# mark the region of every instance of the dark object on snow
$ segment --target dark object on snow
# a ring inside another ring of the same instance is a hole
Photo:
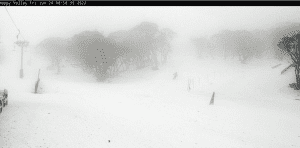
[[[4,98],[4,107],[8,105],[8,93],[7,89],[4,89],[4,96],[3,94]]]
[[[298,88],[296,83],[292,83],[288,85],[295,90],[300,90],[299,87]]]
[[[8,98],[7,100],[8,96],[8,92],[5,88],[4,90],[0,90],[0,113],[1,113],[4,107],[8,105]]]
[[[110,143],[110,140],[107,141]]]
[[[38,87],[40,80],[39,76],[40,74],[40,70],[39,68],[38,79],[35,85],[35,93],[37,93]]]
[[[215,93],[214,91],[209,105],[213,105],[214,103],[214,97]]]
[[[178,75],[176,71],[173,75],[173,80],[177,78]]]
[[[271,68],[273,69],[278,67],[282,64],[279,64],[274,66]]]
[[[291,64],[286,68],[283,70],[282,70],[281,74],[282,74],[288,70],[290,68],[296,66],[296,64],[292,63],[294,64]]]

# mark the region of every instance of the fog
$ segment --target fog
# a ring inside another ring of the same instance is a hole
[[[275,24],[282,21],[300,21],[297,15],[300,11],[299,7],[186,7],[102,7],[98,6],[92,7],[32,7],[7,7],[8,10],[22,34],[31,44],[36,44],[44,38],[51,36],[69,37],[76,33],[85,30],[97,30],[107,35],[113,31],[128,29],[143,21],[148,21],[156,23],[162,27],[167,27],[173,30],[180,35],[187,37],[193,35],[210,35],[222,29],[249,29],[264,28]],[[9,17],[4,7],[0,9],[1,29],[1,38],[5,44],[11,45],[16,39],[18,32]]]
[[[119,148],[162,147],[166,148],[199,147],[272,147],[276,148],[300,147],[300,127],[299,92],[295,77],[299,76],[290,68],[283,74],[282,70],[286,67],[292,67],[291,58],[275,51],[285,51],[298,57],[294,42],[288,42],[280,37],[291,32],[279,33],[278,24],[289,22],[295,23],[284,27],[298,29],[300,25],[300,7],[164,7],[52,7],[6,7],[17,27],[13,23],[4,7],[0,7],[0,109],[0,147],[108,147]],[[29,46],[24,48],[24,55],[20,51],[20,47],[14,44],[17,40],[18,30],[22,33],[18,40],[29,40]],[[8,98],[2,97],[3,88],[8,90]],[[24,68],[24,78],[21,77],[20,67]],[[293,36],[285,38],[292,40]]]

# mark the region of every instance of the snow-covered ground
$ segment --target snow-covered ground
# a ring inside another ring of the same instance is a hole
[[[179,56],[173,59],[173,64],[169,64],[157,71],[145,70],[137,72],[127,72],[108,83],[100,83],[94,82],[92,77],[85,75],[80,71],[69,68],[64,70],[62,74],[58,76],[52,71],[47,71],[44,63],[39,60],[34,61],[33,54],[31,63],[27,62],[30,56],[30,50],[24,54],[24,79],[19,79],[20,58],[20,52],[11,50],[6,53],[9,58],[1,65],[0,80],[0,86],[9,89],[9,105],[5,107],[0,117],[0,146],[5,148],[50,147],[60,148],[71,147],[86,147],[133,148],[150,147],[157,148],[176,147],[181,148],[218,147],[257,148],[266,147],[279,148],[300,147],[300,103],[298,93],[287,87],[289,83],[294,82],[293,69],[282,76],[279,72],[289,64],[285,63],[274,69],[270,68],[280,62],[271,60],[264,60],[253,62],[243,67],[239,64],[227,61],[198,60],[184,57],[181,61]],[[43,89],[41,94],[34,94],[33,91],[39,68],[41,68],[40,80]],[[192,79],[193,83],[191,91],[187,91],[188,79]],[[215,92],[215,100],[214,105],[209,105],[210,100],[213,92]],[[173,81],[173,74],[178,71],[178,78]]]

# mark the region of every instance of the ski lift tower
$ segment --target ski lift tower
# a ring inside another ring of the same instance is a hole
[[[19,40],[14,43],[17,44],[20,48],[21,46],[21,65],[20,74],[20,78],[23,78],[24,77],[23,70],[23,48],[28,46],[29,42],[27,41],[19,41]]]

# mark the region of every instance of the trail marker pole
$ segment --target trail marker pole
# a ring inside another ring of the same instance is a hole
[[[39,83],[40,79],[39,77],[40,73],[40,69],[39,68],[38,79],[35,85],[35,93],[37,93]]]
[[[209,105],[213,105],[214,103],[214,97],[215,93],[214,91]]]

